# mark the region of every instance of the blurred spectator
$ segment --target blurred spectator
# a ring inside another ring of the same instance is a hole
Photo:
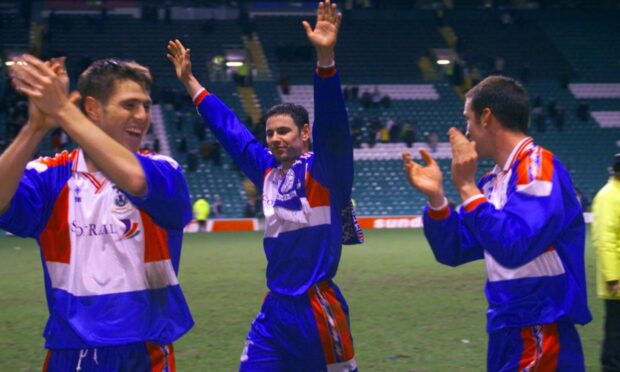
[[[251,76],[249,63],[247,61],[243,61],[242,65],[238,68],[236,75],[235,73],[235,78],[237,85],[244,87],[249,86],[251,86]]]
[[[181,136],[178,141],[178,148],[179,152],[185,153],[188,149],[187,144],[187,140],[185,136]]]
[[[404,126],[403,133],[402,137],[404,142],[409,148],[413,146],[412,145],[416,140],[416,135],[415,130],[412,124],[406,123]]]
[[[615,372],[620,371],[620,252],[620,196],[620,152],[613,157],[610,177],[605,185],[597,193],[592,204],[593,220],[591,230],[593,243],[596,250],[597,264],[597,295],[604,300],[604,331],[600,359],[603,372]]]
[[[384,108],[390,108],[391,106],[391,97],[388,95],[386,94],[381,98],[380,103]]]
[[[532,109],[532,118],[538,132],[543,133],[546,131],[546,120],[543,109],[541,106],[537,106]]]
[[[361,144],[363,143],[363,134],[360,128],[356,128],[354,126],[351,130],[351,133],[353,145],[354,148],[361,148]]]
[[[428,136],[427,142],[431,152],[436,152],[437,150],[438,145],[439,141],[439,137],[437,133],[435,131],[431,131]]]
[[[589,105],[581,101],[578,105],[576,112],[577,116],[580,121],[584,122],[588,121],[589,111]]]
[[[282,72],[280,77],[279,84],[282,94],[287,95],[290,93],[290,82],[288,74],[286,72]]]
[[[214,166],[218,166],[218,168],[221,164],[221,145],[216,141],[210,144],[211,148],[210,156]]]
[[[214,197],[213,205],[212,206],[213,208],[214,218],[221,218],[224,212],[223,205],[221,201],[220,197],[217,193]]]
[[[208,142],[204,141],[200,146],[200,155],[203,160],[206,161],[210,160],[211,150],[211,146]]]
[[[194,217],[198,224],[198,232],[206,232],[206,225],[207,221],[210,211],[210,206],[208,202],[201,196],[199,196],[197,201],[193,204],[193,211]]]
[[[371,95],[372,106],[377,107],[378,107],[381,101],[382,97],[382,95],[377,85],[375,85]]]
[[[256,200],[252,198],[248,198],[246,204],[244,208],[244,217],[249,218],[255,218],[257,215],[257,204]]]
[[[350,91],[351,93],[351,99],[353,100],[357,100],[358,98],[359,91],[359,87],[355,85],[353,86],[352,86]]]
[[[390,141],[390,133],[388,128],[386,127],[382,127],[379,131],[379,139],[381,143],[389,143]]]
[[[386,127],[389,131],[395,123],[395,122],[392,117],[387,117],[386,122],[385,128]]]
[[[383,126],[378,116],[373,116],[370,122],[370,129],[377,133],[380,131]]]
[[[390,142],[395,143],[400,142],[401,138],[401,130],[402,130],[401,126],[398,122],[394,122],[389,131]]]
[[[188,153],[187,158],[187,163],[188,171],[190,172],[194,172],[197,170],[198,166],[198,157],[195,150],[193,150]]]
[[[368,108],[372,105],[372,96],[370,92],[366,91],[364,91],[361,96],[360,101],[361,104],[363,108],[367,109]]]
[[[555,118],[557,111],[557,103],[555,99],[552,99],[548,102],[547,107],[547,111],[548,115],[551,119],[555,119]]]

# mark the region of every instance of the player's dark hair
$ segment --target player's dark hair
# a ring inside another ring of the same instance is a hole
[[[114,91],[116,82],[127,80],[134,81],[149,92],[153,82],[152,76],[148,68],[134,61],[109,58],[96,61],[89,66],[80,76],[77,83],[77,89],[81,96],[80,108],[84,111],[83,103],[85,97],[91,96],[105,104],[108,100]]]
[[[487,77],[467,92],[466,97],[471,99],[471,107],[478,118],[485,108],[489,108],[493,114],[503,126],[512,130],[527,134],[530,114],[529,98],[524,88],[514,79],[502,76],[495,75]]]
[[[300,131],[303,128],[304,124],[309,123],[309,116],[307,110],[303,106],[290,103],[283,103],[271,107],[265,115],[265,122],[271,117],[277,115],[286,115],[290,117],[294,122]]]

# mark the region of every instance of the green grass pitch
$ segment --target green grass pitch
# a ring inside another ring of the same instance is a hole
[[[481,371],[485,369],[486,335],[484,330],[486,303],[483,291],[485,276],[483,261],[479,261],[456,268],[445,267],[435,262],[421,230],[368,230],[365,245],[344,247],[339,272],[335,280],[342,290],[350,306],[352,332],[360,371]],[[196,322],[193,329],[175,345],[178,371],[236,371],[248,327],[260,307],[265,291],[265,260],[261,243],[261,233],[238,233],[186,234],[180,272],[180,281]],[[0,371],[40,371],[45,353],[41,335],[47,315],[38,248],[33,240],[6,237],[0,239]],[[584,327],[579,327],[588,371],[599,371],[599,356],[602,333],[602,305],[595,293],[595,272],[594,253],[588,235],[587,244],[587,269],[590,304],[595,320]]]

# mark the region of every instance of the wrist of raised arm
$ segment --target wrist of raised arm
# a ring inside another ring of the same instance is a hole
[[[203,88],[201,84],[198,81],[192,74],[184,83],[186,90],[190,96],[190,97],[194,98],[198,92],[202,90]]]
[[[322,68],[326,68],[333,67],[335,63],[335,57],[333,48],[323,49],[318,48],[316,49],[317,55],[317,61],[318,67]]]

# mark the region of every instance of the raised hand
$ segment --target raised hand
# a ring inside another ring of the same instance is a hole
[[[28,96],[31,104],[33,104],[42,112],[50,116],[54,116],[60,110],[68,103],[67,91],[68,91],[69,80],[64,67],[64,59],[60,59],[44,62],[33,56],[25,54],[17,60],[10,72],[11,80],[16,90]],[[42,129],[42,126],[49,126],[52,124],[45,124],[46,120],[41,117],[40,113],[35,108],[31,106],[30,113],[38,126],[37,129]]]
[[[167,48],[169,52],[166,56],[174,65],[177,77],[181,82],[186,83],[193,76],[192,71],[190,53],[190,49],[188,48],[186,49],[182,43],[177,39],[168,42]]]
[[[426,149],[420,149],[420,154],[427,165],[424,166],[413,161],[409,152],[403,152],[402,157],[403,158],[405,174],[411,185],[421,192],[428,196],[432,206],[440,206],[444,201],[444,196],[442,180],[442,173],[437,163],[431,156]]]
[[[338,10],[336,4],[333,4],[328,0],[324,2],[320,2],[317,9],[317,18],[314,30],[306,20],[302,22],[309,40],[315,48],[321,64],[328,64],[333,62],[334,50],[337,40],[338,33],[342,18],[342,14]]]
[[[460,195],[463,202],[476,195],[482,194],[476,184],[475,179],[478,163],[478,155],[475,149],[476,143],[467,139],[464,134],[455,128],[449,130],[450,141],[452,152],[452,180],[456,188]]]

